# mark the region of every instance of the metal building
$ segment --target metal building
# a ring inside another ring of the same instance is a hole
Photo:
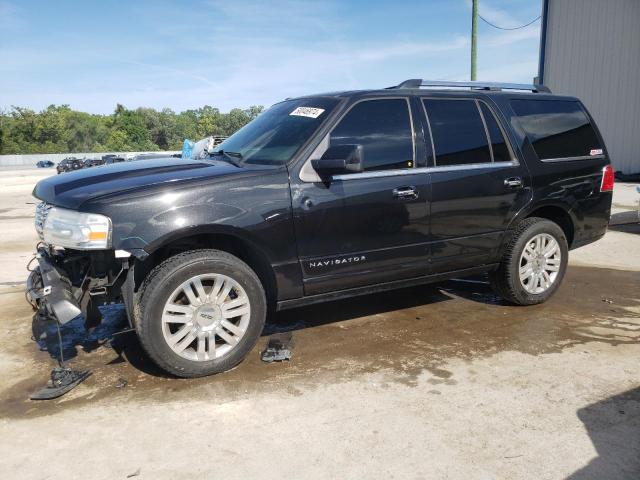
[[[546,85],[555,93],[576,96],[582,100],[594,117],[604,137],[615,170],[628,174],[640,173],[640,0],[543,0],[543,12],[538,81]]]

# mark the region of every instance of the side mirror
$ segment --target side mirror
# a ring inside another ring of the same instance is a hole
[[[323,178],[338,174],[353,173],[358,173],[363,171],[363,149],[362,145],[356,144],[338,145],[329,147],[325,152],[320,159],[312,160],[312,165],[315,171]]]

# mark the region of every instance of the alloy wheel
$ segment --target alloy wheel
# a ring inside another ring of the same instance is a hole
[[[528,293],[535,294],[541,294],[548,290],[555,282],[559,272],[561,264],[561,249],[559,243],[553,236],[546,233],[542,233],[534,236],[527,242],[520,258],[519,267],[519,275],[520,281],[523,287]]]
[[[210,361],[224,356],[237,346],[249,326],[251,310],[249,298],[243,287],[234,279],[225,275],[212,273],[194,276],[183,283],[171,293],[164,307],[162,317],[162,331],[165,340],[173,352],[186,359],[194,361]]]

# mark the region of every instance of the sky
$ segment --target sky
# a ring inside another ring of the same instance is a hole
[[[330,91],[387,87],[412,77],[434,80],[469,80],[471,0],[376,1],[224,0],[173,1],[167,0],[0,0],[0,109],[13,105],[40,110],[51,104],[68,104],[74,109],[94,113],[112,113],[118,103],[131,107],[170,108],[177,112],[207,104],[225,111],[256,105],[268,106],[287,97]],[[540,20],[521,30],[499,31],[479,20],[478,27],[478,80],[530,83],[537,72]],[[502,27],[520,26],[540,15],[540,0],[479,0],[479,12],[486,19]]]

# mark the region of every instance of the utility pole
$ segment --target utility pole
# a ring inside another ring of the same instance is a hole
[[[471,45],[471,81],[476,81],[476,69],[477,47],[477,27],[478,5],[478,0],[472,0],[472,22]]]

